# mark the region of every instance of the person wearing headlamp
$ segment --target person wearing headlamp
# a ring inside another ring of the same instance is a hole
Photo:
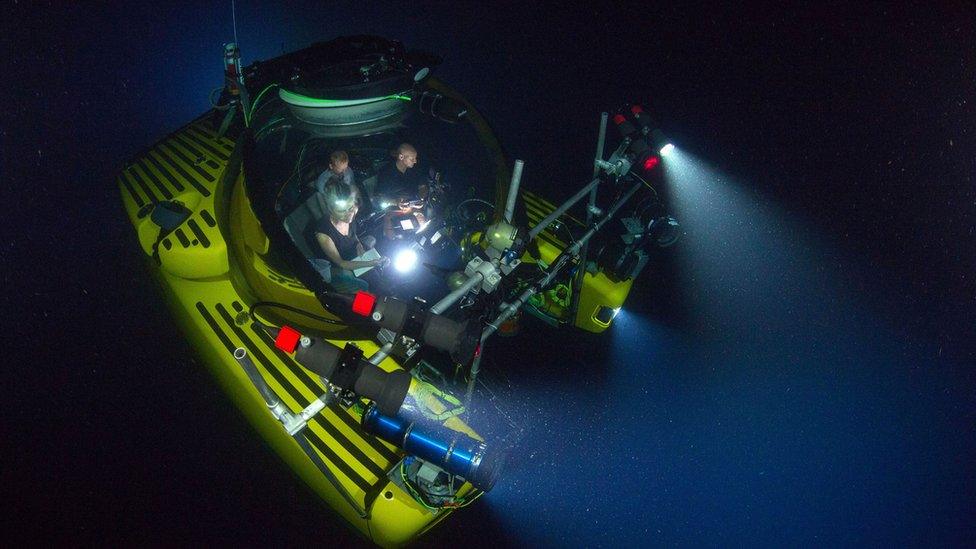
[[[315,225],[315,239],[321,253],[321,258],[331,263],[330,282],[333,288],[339,293],[354,293],[360,290],[366,291],[370,288],[368,282],[356,276],[353,271],[357,269],[374,267],[386,264],[389,260],[385,257],[364,261],[355,259],[365,253],[366,249],[372,247],[373,241],[366,247],[356,234],[353,222],[360,206],[360,197],[357,188],[346,184],[337,176],[333,176],[324,187],[324,195],[329,213]]]

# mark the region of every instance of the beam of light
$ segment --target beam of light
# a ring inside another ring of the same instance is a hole
[[[665,176],[670,189],[674,214],[685,230],[685,236],[675,250],[691,310],[699,319],[700,325],[706,326],[718,336],[772,337],[790,325],[795,326],[805,315],[825,306],[803,298],[810,286],[820,284],[812,274],[823,270],[822,257],[831,255],[808,228],[759,194],[686,151],[675,148],[665,165]]]
[[[667,157],[673,153],[675,149],[675,145],[668,143],[661,148],[659,152],[661,157]]]

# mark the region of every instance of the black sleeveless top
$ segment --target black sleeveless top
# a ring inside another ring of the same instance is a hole
[[[316,225],[315,232],[325,234],[333,240],[341,258],[347,261],[351,260],[358,256],[358,252],[357,245],[359,241],[353,231],[353,227],[350,226],[350,235],[342,235],[332,223],[330,218],[327,214]],[[322,257],[328,259],[323,252]],[[321,246],[316,247],[321,251]]]

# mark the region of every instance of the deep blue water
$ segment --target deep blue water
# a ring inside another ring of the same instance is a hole
[[[415,8],[302,3],[271,7],[239,2],[238,31],[246,63],[343,33],[378,33],[445,55],[439,74],[483,110],[511,157],[526,160],[525,184],[564,197],[588,179],[599,113],[633,99],[652,105],[683,154],[668,166],[686,236],[645,274],[611,331],[599,337],[566,331],[546,334],[558,354],[537,345],[531,320],[517,338],[493,340],[484,367],[509,378],[526,433],[498,487],[425,538],[425,544],[613,546],[630,545],[968,545],[976,534],[976,328],[976,194],[973,177],[976,166],[976,14],[967,6],[777,8],[757,5],[722,10],[703,4],[594,8],[440,5]],[[124,159],[207,108],[207,92],[220,84],[221,44],[233,38],[228,5],[73,7],[13,4],[0,37],[5,74],[0,132],[3,214],[2,270],[9,407],[0,482],[12,510],[4,515],[8,536],[85,543],[358,543],[276,459],[222,395],[172,324],[133,246],[112,178]]]

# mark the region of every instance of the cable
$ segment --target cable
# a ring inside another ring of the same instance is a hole
[[[486,205],[494,209],[495,205],[485,200],[477,198],[469,198],[459,203],[455,208],[455,215],[457,216],[459,211],[462,206],[468,203],[473,202],[478,202]]]
[[[644,179],[639,175],[635,173],[632,174],[639,179],[644,185],[654,193],[655,197],[655,198],[659,200],[659,196],[657,191]]]
[[[440,510],[438,509],[440,508],[429,505],[414,488],[411,482],[407,479],[404,466],[405,460],[401,460],[399,469],[402,482],[409,492],[413,499],[429,510],[434,511]]]
[[[209,96],[209,100],[211,107],[219,111],[225,111],[229,109],[233,106],[233,102],[229,102],[224,105],[218,105],[215,99],[215,95],[219,92],[223,91],[224,87],[222,86],[214,89],[210,92]]]
[[[245,121],[247,126],[250,126],[250,121],[254,113],[257,109],[258,104],[261,99],[266,92],[273,87],[279,86],[277,83],[272,83],[265,87],[258,95],[254,102],[252,102],[250,112],[246,114]]]
[[[455,501],[438,506],[429,503],[421,494],[421,492],[429,497],[446,497],[435,494],[431,494],[417,485],[416,488],[413,483],[407,479],[404,465],[406,460],[401,460],[399,470],[402,482],[407,489],[413,499],[429,510],[436,511],[443,509],[454,509],[466,507],[482,496],[485,492],[475,489],[477,494],[464,499],[459,502]],[[453,478],[452,474],[451,489],[454,490]]]
[[[565,229],[566,233],[569,237],[573,244],[575,244],[576,240],[572,233],[569,229],[566,223],[562,222],[561,220],[557,220],[558,224],[564,229]]]
[[[344,326],[357,326],[372,325],[372,322],[364,322],[354,323],[339,321],[318,315],[293,306],[281,303],[266,301],[260,301],[252,304],[249,310],[249,315],[252,320],[266,327],[274,327],[274,326],[263,322],[255,316],[255,311],[261,307],[269,307],[283,309],[303,315],[309,318],[329,324]]]

